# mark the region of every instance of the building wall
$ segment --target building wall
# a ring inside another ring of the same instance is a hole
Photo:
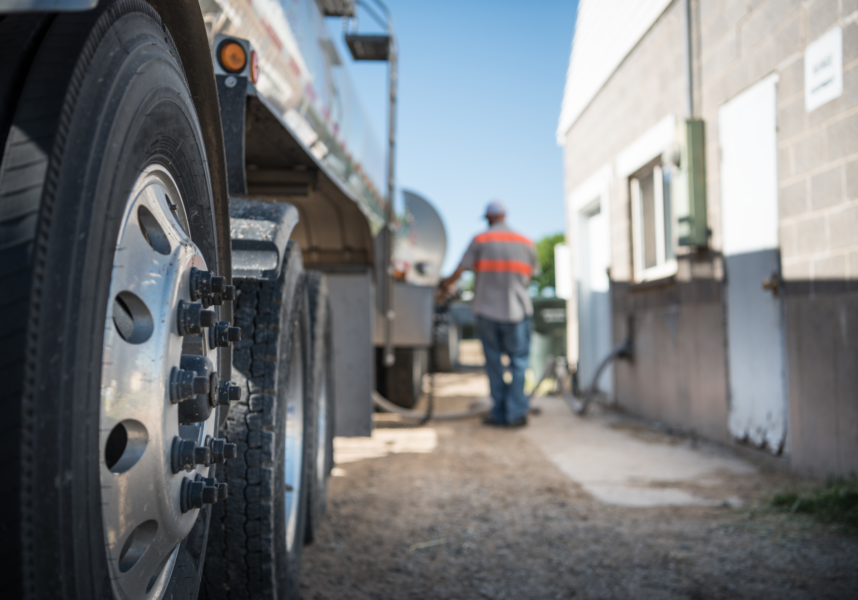
[[[613,338],[618,342],[625,338],[629,314],[634,315],[635,361],[616,366],[616,403],[630,410],[715,439],[726,440],[729,403],[725,329],[719,170],[718,108],[769,74],[777,73],[778,165],[780,226],[789,413],[789,436],[786,451],[795,469],[808,475],[845,474],[858,471],[858,296],[858,0],[691,0],[694,112],[706,122],[706,165],[710,246],[706,252],[679,251],[677,276],[655,285],[632,283],[631,229],[628,179],[615,169],[617,155],[667,114],[685,118],[687,79],[684,71],[683,0],[675,0],[635,47],[565,135],[564,158],[567,197],[605,164],[613,167],[610,189]],[[804,102],[804,53],[806,46],[837,25],[843,30],[844,95],[808,114]],[[576,232],[570,227],[567,234],[574,253]],[[575,302],[570,301],[569,314],[574,316]]]
[[[778,73],[778,121],[780,241],[785,294],[784,303],[790,429],[787,451],[795,470],[817,476],[858,472],[858,310],[858,122],[858,0],[770,0],[763,2],[701,0],[697,9],[699,108],[707,126],[707,174],[711,223],[719,223],[719,155],[717,135],[717,110],[723,103],[772,72]],[[805,47],[838,25],[843,29],[843,96],[811,112],[805,110],[804,77]],[[720,230],[714,226],[713,246],[718,247]]]
[[[727,440],[727,403],[720,260],[715,253],[681,254],[676,278],[666,285],[632,284],[632,251],[628,177],[615,167],[617,157],[669,114],[678,119],[686,115],[687,87],[684,66],[683,3],[673,2],[628,56],[566,135],[564,156],[567,196],[572,197],[593,173],[605,165],[611,165],[610,198],[613,337],[616,344],[626,339],[629,314],[634,318],[635,361],[618,363],[615,370],[615,401],[625,409],[717,440]],[[577,247],[575,227],[569,227],[567,237],[574,252]],[[570,322],[575,320],[575,300],[569,305]],[[577,328],[573,321],[569,328],[573,335]]]

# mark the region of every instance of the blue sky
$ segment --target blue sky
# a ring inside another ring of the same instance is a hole
[[[394,16],[400,52],[396,177],[398,186],[425,195],[439,210],[447,228],[448,250],[444,273],[452,271],[473,235],[486,227],[480,216],[488,200],[497,198],[507,203],[509,226],[534,239],[564,230],[562,152],[554,140],[574,28],[577,0],[544,0],[528,3],[501,0],[416,2],[412,0],[390,0],[386,3]],[[353,63],[342,41],[341,20],[329,18],[329,27],[381,142],[387,140],[387,72],[385,63]],[[360,12],[359,31],[378,31],[378,26]]]

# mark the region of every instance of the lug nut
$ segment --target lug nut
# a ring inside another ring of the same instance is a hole
[[[224,438],[215,438],[207,437],[207,444],[211,451],[212,463],[222,463],[226,460],[236,458],[237,454],[237,445],[233,443],[227,443]]]
[[[231,460],[237,458],[237,444],[233,443],[225,443],[224,448],[223,455],[225,460]]]
[[[226,281],[224,277],[220,276],[213,276],[211,279],[211,292],[219,294],[224,292],[226,285]]]
[[[204,496],[205,484],[201,481],[194,481],[187,477],[182,480],[180,503],[181,512],[185,513],[193,509],[198,509],[203,507],[204,503]]]
[[[236,294],[236,290],[235,286],[231,285],[226,285],[224,291],[221,296],[224,301],[231,301],[235,300]]]
[[[201,482],[204,486],[202,494],[202,502],[205,504],[214,504],[221,497],[219,485],[215,478],[205,478],[198,474],[195,477],[194,482]]]
[[[196,395],[209,393],[209,380],[205,377],[196,376],[194,379],[194,394]]]
[[[188,470],[193,469],[196,464],[202,464],[206,465],[211,464],[212,453],[210,448],[205,446],[196,447],[196,442],[192,440],[184,440],[176,436],[173,441],[171,453],[171,467],[174,474],[178,473],[183,470]]]
[[[212,293],[212,274],[208,271],[203,271],[196,268],[192,267],[190,271],[190,276],[189,280],[190,286],[190,296],[193,301],[208,296]]]
[[[209,382],[207,378],[197,376],[195,372],[173,367],[171,371],[170,382],[170,397],[171,403],[176,404],[192,397],[198,394],[209,394]]]
[[[215,325],[216,317],[213,311],[206,311],[201,304],[187,303],[180,299],[177,314],[177,324],[179,335],[185,336],[194,335],[192,336],[202,335],[202,328],[209,328]]]
[[[211,396],[211,403],[213,407],[219,405],[224,406],[228,406],[231,401],[237,401],[241,399],[241,388],[232,384],[230,381],[221,381],[215,384],[216,378],[213,374],[212,381],[215,387],[211,388],[214,390]]]
[[[199,446],[194,449],[194,458],[195,464],[200,464],[207,465],[211,464],[211,449],[207,447],[203,446]]]
[[[218,293],[213,293],[208,300],[209,300],[210,304],[213,305],[219,306],[223,304],[223,301],[222,294]]]
[[[217,485],[218,495],[218,499],[226,499],[228,496],[228,483],[218,483]]]
[[[238,342],[241,338],[241,332],[240,328],[230,326],[229,322],[224,321],[220,321],[210,330],[211,342],[212,347],[227,347],[230,342]]]
[[[183,440],[176,436],[173,441],[171,455],[171,465],[173,474],[178,473],[183,470],[188,470],[194,468],[194,449],[196,446],[195,442],[191,440]]]

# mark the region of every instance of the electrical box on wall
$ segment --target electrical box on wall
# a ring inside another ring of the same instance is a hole
[[[679,246],[704,247],[708,245],[709,232],[707,214],[705,160],[705,137],[704,121],[699,119],[680,120],[677,126],[677,137],[671,161],[676,166],[671,182],[672,208],[676,217],[677,231],[677,242]]]

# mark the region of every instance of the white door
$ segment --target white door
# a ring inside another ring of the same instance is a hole
[[[764,289],[764,282],[780,283],[780,256],[778,238],[778,206],[776,96],[777,75],[773,75],[756,84],[720,108],[718,116],[718,131],[721,150],[721,193],[723,244],[726,274],[727,337],[730,399],[729,427],[731,434],[738,439],[746,439],[775,453],[783,449],[787,433],[787,419],[783,328],[780,290],[771,285]]]
[[[611,350],[611,308],[609,282],[607,270],[610,265],[610,245],[608,219],[597,203],[595,207],[581,212],[579,218],[580,245],[579,250],[580,277],[579,282],[579,347],[578,380],[582,390],[590,386],[599,364]],[[606,393],[609,398],[613,398],[613,366],[603,372],[598,383],[598,389]]]

